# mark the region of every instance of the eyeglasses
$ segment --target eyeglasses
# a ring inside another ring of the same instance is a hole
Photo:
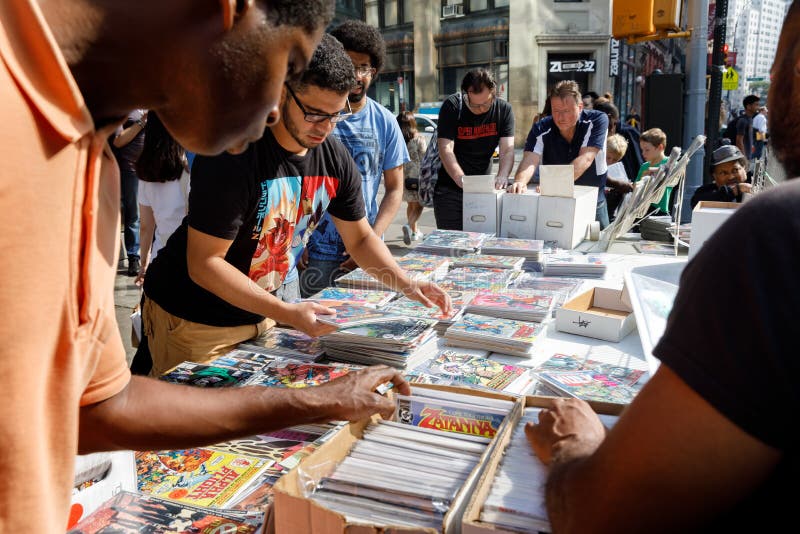
[[[485,103],[481,104],[477,104],[470,102],[469,93],[464,93],[464,100],[467,105],[471,108],[478,110],[488,110],[491,106],[494,99],[494,95],[490,93],[489,99]]]
[[[375,73],[375,69],[372,67],[362,66],[354,67],[355,76],[360,77],[367,76],[371,76]]]
[[[287,90],[300,110],[304,115],[304,120],[311,123],[321,123],[328,119],[333,124],[346,120],[352,115],[352,110],[349,101],[346,101],[346,111],[341,112],[334,114],[312,113],[307,111],[294,92],[288,84],[285,84]]]

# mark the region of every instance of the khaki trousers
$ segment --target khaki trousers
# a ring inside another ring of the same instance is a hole
[[[184,361],[205,363],[232,350],[240,343],[257,336],[274,326],[275,322],[268,318],[257,324],[232,327],[219,327],[206,325],[182,319],[167,312],[151,299],[145,297],[143,311],[143,327],[148,340],[149,349],[152,357],[153,365],[150,376],[157,377]]]

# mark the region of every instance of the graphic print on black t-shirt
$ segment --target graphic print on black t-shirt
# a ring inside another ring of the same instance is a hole
[[[280,286],[318,224],[331,200],[336,197],[339,179],[327,176],[294,176],[271,179],[261,182],[261,193],[251,238],[258,241],[251,263],[248,276],[258,285],[271,292]]]

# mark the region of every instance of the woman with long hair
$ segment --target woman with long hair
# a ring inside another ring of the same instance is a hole
[[[410,245],[412,241],[420,240],[423,236],[422,232],[418,230],[417,223],[421,215],[423,208],[419,201],[418,192],[420,165],[427,148],[427,142],[424,136],[419,134],[414,114],[409,111],[402,111],[397,118],[403,136],[410,156],[410,161],[404,164],[404,187],[403,198],[407,203],[407,224],[402,226],[404,244]]]
[[[139,182],[138,196],[140,216],[140,236],[141,258],[139,273],[135,282],[139,287],[143,284],[148,265],[164,245],[169,237],[180,224],[187,211],[188,185],[188,162],[186,152],[169,133],[155,113],[151,112],[146,125],[144,147],[136,165]]]

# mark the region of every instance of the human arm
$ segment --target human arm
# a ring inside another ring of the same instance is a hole
[[[330,309],[318,304],[307,302],[294,304],[281,301],[259,286],[225,259],[227,253],[233,241],[213,236],[192,228],[191,223],[188,228],[187,247],[187,264],[189,275],[193,282],[227,302],[246,311],[271,318],[282,324],[287,324],[313,337],[317,337],[334,331],[335,327],[322,324],[316,320],[316,314],[330,314]]]
[[[139,286],[143,285],[146,272],[150,259],[150,254],[154,238],[155,224],[154,214],[151,206],[139,203],[140,226],[139,230],[140,234],[140,254],[141,260],[139,272],[135,280],[135,285]]]
[[[625,532],[680,531],[700,524],[738,502],[762,482],[780,460],[780,453],[745,432],[716,410],[666,366],[662,365],[652,379],[647,383],[602,442],[598,442],[596,425],[586,413],[587,407],[568,411],[560,410],[526,430],[536,452],[546,458],[549,450],[554,452],[546,493],[547,509],[554,532]],[[555,438],[550,428],[554,421],[562,439]],[[562,402],[573,404],[581,401],[568,400]]]
[[[628,193],[633,191],[633,185],[630,181],[614,178],[607,176],[606,186],[610,187],[623,193]]]
[[[437,140],[441,162],[447,173],[453,180],[456,185],[463,188],[463,181],[464,171],[458,162],[454,153],[454,140],[440,137]]]
[[[508,178],[513,170],[514,158],[514,136],[509,137],[501,137],[499,141],[499,158],[498,171],[495,180],[495,189],[505,189],[508,185]]]
[[[113,144],[115,147],[120,148],[125,146],[135,139],[145,128],[147,120],[147,113],[143,113],[138,119],[132,120],[131,124],[124,128],[114,137]]]
[[[449,314],[451,310],[451,301],[447,293],[434,283],[423,281],[412,280],[399,266],[382,240],[372,232],[365,218],[353,221],[348,221],[332,216],[332,219],[348,250],[360,267],[375,278],[394,290],[401,292],[406,296],[429,307],[433,305],[438,306],[444,314]]]
[[[518,167],[514,179],[514,183],[508,187],[508,193],[524,193],[527,189],[527,185],[535,174],[535,169],[540,164],[541,157],[538,153],[527,150],[523,152],[523,157]]]
[[[573,165],[574,173],[574,180],[577,181],[583,174],[594,162],[600,149],[596,147],[587,146],[580,149],[579,154],[571,163]]]
[[[318,387],[301,389],[254,387],[208,389],[178,385],[149,378],[134,376],[123,390],[106,400],[82,407],[80,411],[79,453],[121,449],[145,450],[176,449],[215,443],[302,424],[326,422],[332,420],[358,420],[376,413],[388,418],[394,410],[394,403],[374,390],[379,385],[391,380],[401,394],[410,394],[409,386],[397,371],[385,366],[377,366],[349,374]]]

